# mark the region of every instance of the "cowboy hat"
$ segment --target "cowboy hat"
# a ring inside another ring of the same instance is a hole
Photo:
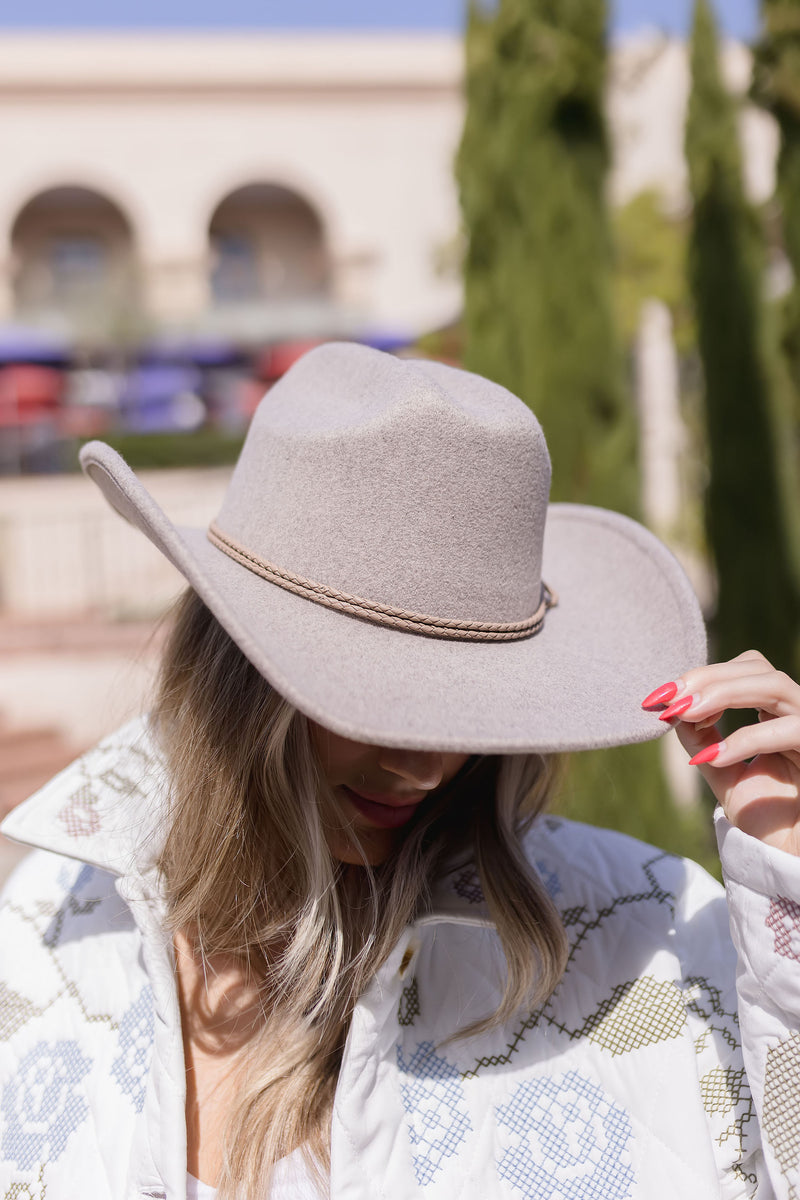
[[[82,467],[117,511],[140,529],[181,572],[259,671],[299,710],[340,735],[378,745],[489,753],[546,752],[646,741],[664,729],[639,707],[645,693],[705,659],[705,634],[699,606],[683,571],[668,550],[642,526],[616,513],[579,505],[549,504],[550,464],[542,429],[528,408],[508,391],[478,376],[434,362],[402,360],[355,344],[326,344],[302,357],[261,401],[217,517],[208,530],[175,526],[116,452],[102,442],[89,442],[81,452]]]

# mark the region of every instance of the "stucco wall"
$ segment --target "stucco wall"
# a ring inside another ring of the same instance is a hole
[[[334,297],[342,322],[413,333],[449,320],[459,312],[460,292],[457,278],[440,273],[441,253],[457,238],[459,222],[452,168],[463,116],[460,40],[444,35],[378,36],[5,34],[0,41],[0,319],[11,314],[11,235],[22,205],[44,189],[73,184],[96,189],[116,203],[131,223],[149,309],[159,318],[180,324],[200,321],[208,307],[209,223],[217,204],[234,189],[254,182],[277,183],[295,190],[314,207],[324,226],[333,269]],[[686,47],[652,33],[622,42],[612,52],[608,106],[616,156],[609,192],[620,203],[647,187],[658,187],[674,205],[685,202],[686,181],[682,150],[688,79]],[[776,135],[770,119],[750,111],[741,120],[752,196],[764,200],[773,188]],[[747,49],[732,43],[725,50],[726,71],[735,90],[745,91],[750,69]]]
[[[415,329],[453,317],[458,307],[458,285],[436,275],[437,250],[454,234],[458,221],[450,170],[462,115],[459,95],[460,49],[453,39],[214,37],[94,37],[0,37],[0,257],[9,275],[11,228],[22,205],[40,190],[69,183],[92,187],[111,198],[128,217],[143,266],[150,307],[159,316],[194,318],[207,304],[208,226],[215,207],[233,189],[256,182],[278,183],[294,189],[315,207],[327,233],[339,303],[359,321]]]

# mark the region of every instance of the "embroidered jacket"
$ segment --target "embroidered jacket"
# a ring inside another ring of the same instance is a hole
[[[800,863],[747,837],[717,817],[728,896],[696,866],[617,834],[546,817],[538,819],[529,838],[529,852],[561,912],[570,942],[569,965],[546,1005],[480,1037],[451,1041],[454,1031],[491,1010],[501,991],[502,956],[475,877],[468,869],[441,881],[433,911],[409,929],[354,1011],[333,1116],[331,1194],[334,1200],[492,1200],[697,1200],[800,1197]],[[7,887],[0,913],[0,1194],[6,1200],[179,1200],[186,1186],[185,1077],[170,938],[165,933],[155,860],[165,775],[144,723],[140,721],[124,728],[70,767],[6,820],[5,833],[44,848],[26,858]]]

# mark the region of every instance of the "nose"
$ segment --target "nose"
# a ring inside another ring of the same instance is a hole
[[[390,748],[382,748],[379,755],[379,764],[385,770],[403,780],[411,787],[423,790],[433,790],[441,784],[444,774],[443,753],[434,751],[424,751]]]

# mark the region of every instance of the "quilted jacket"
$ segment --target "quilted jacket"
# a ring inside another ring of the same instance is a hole
[[[562,914],[571,946],[566,974],[547,1003],[482,1036],[450,1040],[457,1029],[489,1011],[499,995],[503,959],[474,873],[464,868],[440,881],[432,910],[408,930],[356,1008],[341,1069],[332,1125],[331,1195],[337,1200],[493,1200],[695,1200],[800,1197],[800,863],[747,837],[717,816],[727,895],[696,866],[619,835],[545,816],[534,823],[527,849]],[[145,723],[128,725],[62,773],[6,820],[4,832],[41,848],[24,860],[5,890],[0,916],[0,1192],[4,1200],[178,1200],[186,1189],[185,1078],[171,945],[165,929],[155,866],[165,775]]]

